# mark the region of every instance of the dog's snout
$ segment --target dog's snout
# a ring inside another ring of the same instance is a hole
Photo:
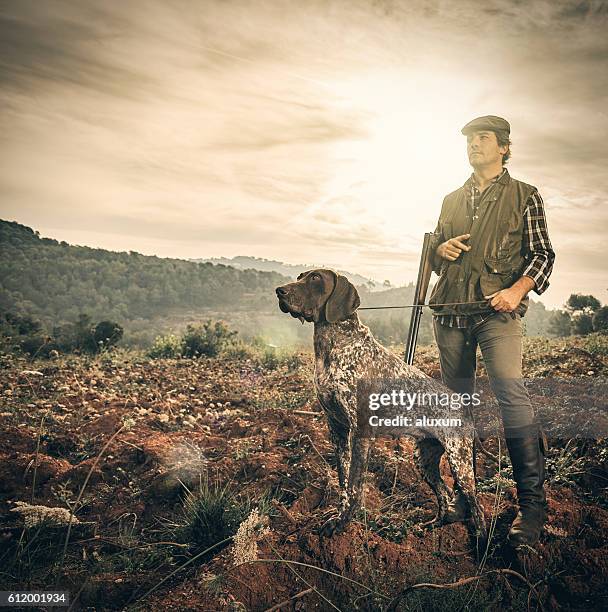
[[[287,295],[287,290],[283,287],[277,287],[276,289],[276,293],[278,297],[283,297]]]

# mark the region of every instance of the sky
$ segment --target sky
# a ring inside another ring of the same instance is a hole
[[[511,125],[512,157],[507,166],[512,176],[536,186],[545,202],[549,234],[557,256],[550,287],[539,299],[549,307],[561,306],[571,292],[591,293],[607,304],[608,276],[604,251],[608,226],[608,1],[436,1],[328,0],[71,1],[4,0],[0,5],[0,217],[30,226],[44,236],[88,246],[167,257],[200,258],[245,255],[335,267],[399,285],[415,280],[423,234],[434,229],[444,195],[461,186],[471,173],[460,128],[475,116],[490,114],[506,117]]]

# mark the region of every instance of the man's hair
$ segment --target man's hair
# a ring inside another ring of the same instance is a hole
[[[495,131],[498,146],[508,146],[509,147],[506,153],[502,157],[502,164],[505,165],[511,156],[511,150],[510,148],[512,143],[508,136],[500,132]]]

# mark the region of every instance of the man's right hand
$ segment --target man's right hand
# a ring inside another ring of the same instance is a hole
[[[470,234],[464,234],[450,239],[439,245],[436,250],[437,256],[448,261],[454,261],[458,258],[462,251],[469,251],[471,247],[463,243],[463,240],[467,240],[470,236]]]

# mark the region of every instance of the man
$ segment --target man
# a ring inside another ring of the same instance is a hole
[[[461,131],[467,138],[467,152],[473,172],[463,186],[445,197],[436,230],[433,248],[433,270],[440,275],[429,301],[433,309],[434,331],[439,350],[442,377],[445,384],[458,392],[473,393],[475,383],[476,349],[479,345],[492,388],[498,400],[517,489],[519,510],[507,537],[512,546],[533,545],[538,541],[546,516],[544,440],[522,379],[522,318],[528,307],[528,292],[533,289],[539,295],[547,289],[555,257],[548,235],[542,199],[535,187],[512,178],[504,166],[510,156],[510,125],[505,119],[495,116],[483,116],[470,121]],[[447,522],[462,520],[466,506],[458,493],[448,508]]]

